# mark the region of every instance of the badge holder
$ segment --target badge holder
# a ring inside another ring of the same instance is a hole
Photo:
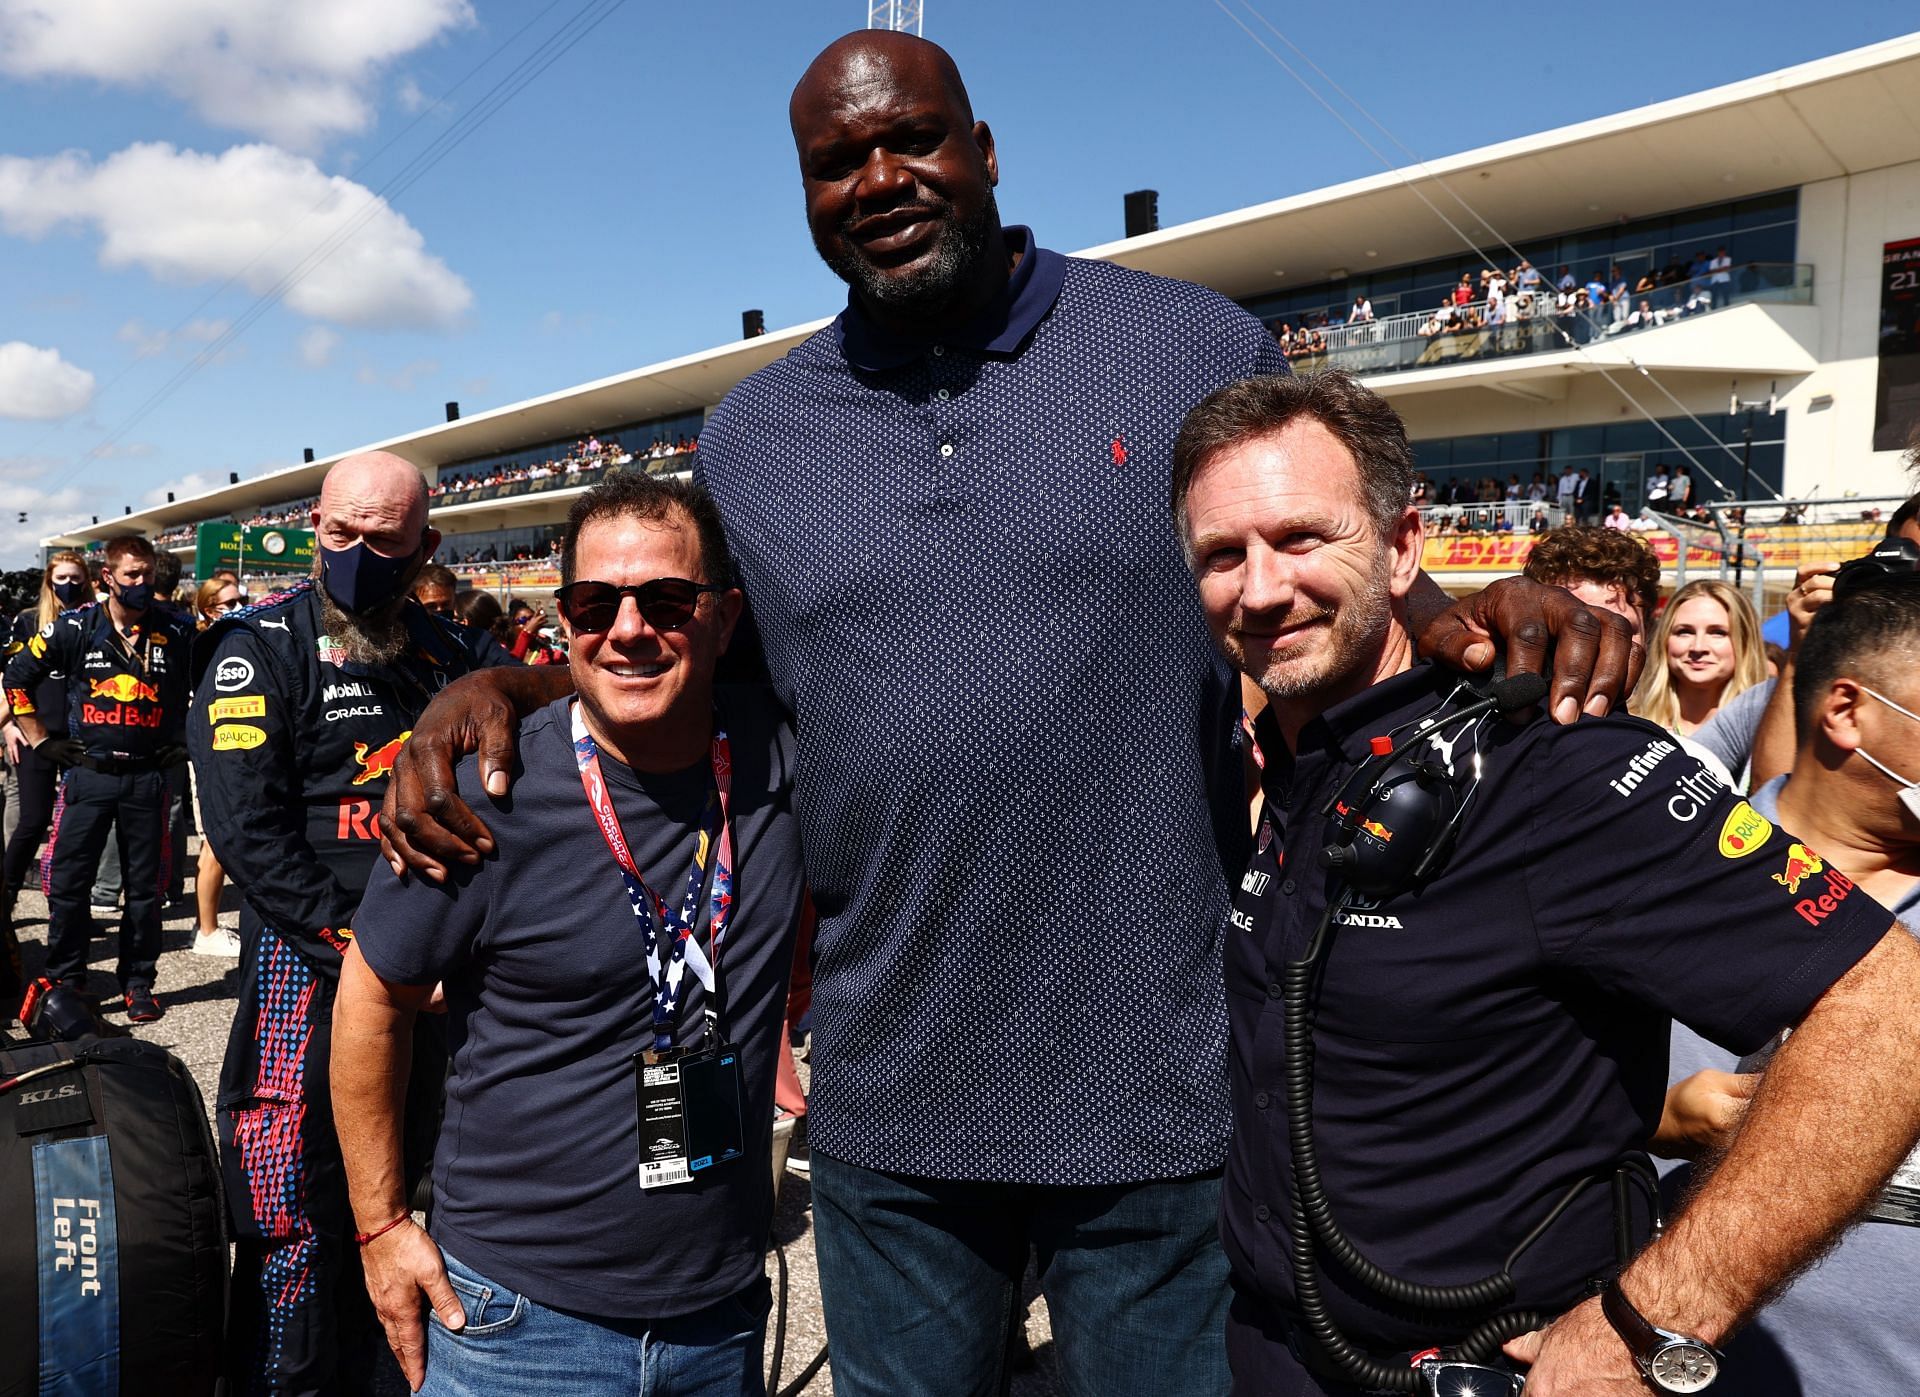
[[[719,1033],[717,1016],[710,1011],[702,1042],[694,1047],[645,1051],[635,1057],[640,1146],[639,1183],[644,1191],[692,1182],[701,1173],[739,1158],[745,1153],[739,1051]]]

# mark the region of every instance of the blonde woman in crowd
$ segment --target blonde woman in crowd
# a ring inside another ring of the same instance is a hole
[[[1767,678],[1766,660],[1758,620],[1749,601],[1732,586],[1716,579],[1702,579],[1682,586],[1656,624],[1648,649],[1648,664],[1630,705],[1632,713],[1689,738],[1728,701]]]

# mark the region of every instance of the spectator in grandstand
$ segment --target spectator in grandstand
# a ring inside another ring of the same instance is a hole
[[[1658,465],[1648,484],[1646,498],[1648,506],[1657,511],[1662,511],[1667,507],[1671,494],[1672,481],[1666,466]]]
[[[1920,823],[1905,800],[1920,772],[1920,578],[1910,575],[1853,593],[1821,611],[1809,625],[1793,686],[1799,733],[1791,770],[1754,791],[1750,801],[1761,819],[1792,829],[1801,841],[1778,881],[1808,919],[1823,918],[1838,889],[1855,887],[1891,909],[1910,932],[1920,923]],[[1810,1393],[1888,1393],[1908,1391],[1920,1366],[1920,1335],[1911,1318],[1911,1279],[1920,1272],[1920,1231],[1914,1227],[1920,1153],[1915,1153],[1867,1210],[1867,1219],[1732,1342],[1716,1393],[1734,1397],[1797,1397]],[[1765,1053],[1741,1061],[1676,1024],[1671,1049],[1670,1092],[1655,1150],[1671,1157],[1713,1157],[1726,1148],[1743,1116]],[[1882,1038],[1856,1045],[1863,1058],[1879,1055],[1904,1028],[1905,1019],[1886,1023]],[[1670,1193],[1683,1197],[1691,1181],[1683,1168],[1667,1180]]]
[[[714,670],[741,612],[717,512],[698,487],[644,475],[617,475],[574,504],[563,550],[561,612],[571,638],[574,690],[523,721],[513,806],[493,814],[498,856],[444,884],[375,876],[343,971],[334,1052],[334,1095],[370,1290],[406,1376],[427,1394],[540,1392],[558,1371],[575,1390],[736,1397],[763,1392],[761,1335],[771,1298],[765,1274],[774,1082],[802,889],[790,735],[765,689],[715,685]],[[397,1045],[444,980],[453,1032],[464,1044],[447,1083],[451,1130],[437,1153],[432,1236],[412,1225],[395,1104],[407,1064]],[[635,1074],[640,1054],[647,1063],[678,1063],[692,1113],[724,1108],[724,1147],[706,1159],[683,1116],[661,1122],[659,1068]],[[663,924],[688,955],[655,954],[643,889],[677,898],[690,866],[712,885],[696,913]],[[475,762],[465,763],[460,787],[468,801],[486,803]],[[635,684],[638,669],[661,671],[658,682]],[[650,951],[635,954],[637,916]],[[423,1292],[436,1320],[422,1326]]]
[[[1675,510],[1683,510],[1692,502],[1693,490],[1693,483],[1688,466],[1683,464],[1675,467],[1670,485],[1670,497]]]
[[[1515,278],[1517,288],[1524,293],[1536,292],[1540,287],[1542,278],[1538,270],[1526,259],[1521,259]]]
[[[1474,298],[1474,293],[1470,274],[1462,274],[1452,294],[1452,302],[1457,307],[1464,307],[1472,302]]]
[[[436,615],[452,617],[455,596],[458,590],[457,578],[449,568],[439,564],[429,564],[422,569],[414,584],[413,595],[425,610]]]
[[[1577,288],[1578,284],[1568,265],[1562,264],[1559,268],[1555,283],[1556,291],[1570,293]]]
[[[1571,491],[1571,521],[1577,524],[1590,523],[1592,518],[1594,488],[1589,471],[1585,468],[1580,468],[1575,475]]]
[[[1690,736],[1732,698],[1767,679],[1758,621],[1745,595],[1719,579],[1700,579],[1687,584],[1677,592],[1659,619],[1648,648],[1650,659],[1631,705],[1632,712],[1683,736]]]
[[[1620,502],[1616,500],[1610,506],[1603,521],[1603,527],[1619,531],[1630,531],[1633,525]]]
[[[1283,367],[1267,328],[1208,290],[1044,250],[1026,228],[1003,228],[992,199],[1000,155],[944,51],[913,36],[877,30],[839,39],[808,69],[790,105],[812,235],[851,295],[835,324],[737,386],[706,424],[699,456],[740,564],[775,687],[796,718],[797,811],[820,900],[811,1113],[813,1195],[837,1391],[845,1397],[996,1388],[1010,1304],[1036,1239],[1050,1247],[1045,1284],[1068,1389],[1224,1391],[1225,1268],[1215,1231],[1228,1122],[1219,929],[1246,813],[1231,773],[1236,689],[1212,657],[1165,508],[1172,423],[1219,385]],[[449,718],[538,688],[533,672],[448,690],[437,718],[409,744],[430,795],[397,797],[389,830],[402,847],[433,832],[425,799],[459,797],[442,766]],[[1034,884],[1101,887],[1087,930],[1034,977],[999,952],[1049,934],[1057,908],[1008,904],[997,890]],[[1044,490],[993,490],[954,512],[914,508],[929,452],[980,489],[1041,459],[1057,463]],[[997,738],[993,762],[959,728],[915,719],[956,685]],[[1039,526],[1060,499],[1095,497],[1102,516],[1085,520],[1090,551]],[[1099,349],[1116,318],[1158,329],[1148,362]],[[1099,944],[1122,909],[1152,978],[1121,969]],[[860,439],[857,488],[821,494],[816,470]],[[845,530],[896,541],[871,574],[850,575]],[[929,432],[924,396],[931,382],[950,387],[954,441]],[[1142,1056],[1131,1046],[1144,1013],[1167,1038],[1209,1048]],[[1038,763],[1070,775],[1066,788],[1003,779]],[[1512,595],[1573,614],[1577,602],[1521,581]],[[1042,633],[1002,622],[1036,606],[1056,620]],[[1156,693],[1157,702],[1108,708],[1114,685]],[[1065,449],[1091,430],[1112,446],[1093,459]],[[470,809],[441,806],[455,826],[479,838]],[[1113,757],[1121,749],[1155,753],[1151,770]],[[1625,634],[1608,623],[1604,641],[1619,664]],[[1071,833],[1089,819],[1105,832],[1093,845]],[[1110,421],[1116,392],[1138,429]],[[1097,811],[1142,810],[1118,825]],[[890,812],[876,837],[868,813]]]
[[[1708,290],[1715,304],[1725,305],[1732,292],[1731,259],[1726,248],[1723,244],[1717,248],[1714,255],[1708,262]]]
[[[1535,471],[1525,496],[1530,502],[1538,504],[1543,502],[1548,498],[1549,488],[1543,474]]]
[[[225,876],[211,840],[207,836],[200,810],[197,783],[189,781],[194,826],[202,835],[196,870],[195,897],[197,917],[196,937],[189,950],[198,955],[226,958],[238,957],[241,949],[237,933],[219,923],[219,907]],[[239,589],[231,574],[215,575],[199,585],[194,602],[196,630],[203,631],[243,605]]]
[[[1347,325],[1357,325],[1372,322],[1376,318],[1369,299],[1362,293],[1356,295],[1347,317]]]

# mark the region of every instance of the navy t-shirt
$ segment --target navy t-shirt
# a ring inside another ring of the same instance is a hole
[[[1446,868],[1423,889],[1350,910],[1333,931],[1317,1001],[1314,1117],[1320,1169],[1334,1215],[1363,1254],[1397,1276],[1433,1285],[1457,1284],[1491,1274],[1572,1184],[1649,1140],[1661,1116],[1671,1019],[1737,1051],[1750,1051],[1802,1013],[1891,927],[1892,914],[1797,856],[1801,846],[1706,773],[1663,729],[1625,716],[1519,728],[1493,723],[1483,779]],[[1285,1126],[1283,967],[1300,958],[1336,887],[1315,856],[1328,837],[1320,809],[1381,736],[1431,710],[1451,681],[1423,665],[1334,707],[1302,729],[1294,760],[1270,724],[1262,730],[1267,800],[1255,858],[1234,901],[1226,967],[1236,1124],[1223,1195],[1223,1233],[1239,1285],[1279,1312],[1295,1307],[1286,1231],[1291,1164]],[[1517,1307],[1560,1313],[1614,1260],[1610,1189],[1590,1187],[1516,1263]],[[1485,1313],[1452,1330],[1373,1300],[1322,1255],[1319,1278],[1336,1321],[1363,1347],[1402,1351],[1454,1340]]]
[[[459,769],[460,794],[490,825],[498,852],[475,868],[458,867],[445,885],[395,878],[382,862],[371,879],[355,930],[365,960],[382,978],[409,985],[446,982],[452,1054],[445,1118],[436,1155],[433,1234],[445,1249],[482,1273],[548,1306],[611,1317],[660,1317],[690,1312],[737,1291],[761,1274],[772,1203],[769,1153],[774,1075],[802,888],[797,830],[791,815],[791,737],[763,689],[722,690],[719,711],[731,743],[734,904],[720,953],[729,1035],[741,1051],[746,1156],[670,1189],[641,1191],[633,1056],[650,1043],[652,997],[641,938],[622,880],[586,802],[571,745],[568,700],[557,701],[522,721],[511,792],[497,801],[484,792],[471,757]],[[635,772],[601,751],[602,770],[634,858],[648,884],[677,907],[713,781],[710,762],[665,775]],[[679,1040],[699,1038],[701,997],[689,969]]]

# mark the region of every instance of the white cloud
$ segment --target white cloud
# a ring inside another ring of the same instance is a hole
[[[97,164],[77,150],[46,158],[0,157],[0,229],[34,239],[71,226],[92,228],[101,235],[100,262],[111,268],[137,266],[169,284],[201,284],[236,278],[255,296],[269,291],[327,240],[363,218],[364,222],[285,294],[285,305],[302,316],[350,325],[446,328],[472,303],[472,292],[464,280],[426,250],[420,232],[369,189],[343,177],[326,175],[310,160],[264,144],[234,147],[216,156],[155,144],[135,144]]]
[[[133,346],[136,358],[154,357],[175,348],[197,353],[197,346],[208,344],[226,334],[232,322],[226,320],[195,319],[176,330],[149,328],[136,317],[124,323],[115,334],[119,341]]]
[[[407,77],[401,83],[397,93],[397,101],[403,112],[411,115],[415,115],[433,105],[435,100],[424,92],[413,78]]]
[[[356,381],[363,386],[383,386],[398,392],[411,392],[420,381],[438,375],[441,365],[435,359],[417,359],[391,372],[384,372],[369,362],[363,362],[355,373]]]
[[[203,472],[192,472],[177,480],[166,483],[147,492],[141,501],[142,507],[165,504],[170,492],[178,499],[183,500],[224,487],[229,483],[225,474],[211,474]]]
[[[265,136],[286,145],[313,151],[334,135],[363,131],[372,123],[371,91],[385,65],[475,21],[468,0],[143,0],[0,0],[0,71],[21,78],[82,78],[135,89],[157,88],[187,102],[209,123]]]
[[[324,325],[308,327],[298,338],[295,351],[303,367],[316,370],[324,368],[331,362],[334,353],[342,342],[342,337],[338,332]]]
[[[42,420],[62,419],[85,409],[93,397],[95,375],[65,361],[57,350],[33,346],[20,341],[0,342],[0,417]]]
[[[87,521],[85,491],[80,486],[67,486],[48,492],[33,482],[56,462],[50,457],[0,457],[0,568],[23,568],[39,564],[39,539]],[[25,525],[18,521],[22,511],[29,516]]]

